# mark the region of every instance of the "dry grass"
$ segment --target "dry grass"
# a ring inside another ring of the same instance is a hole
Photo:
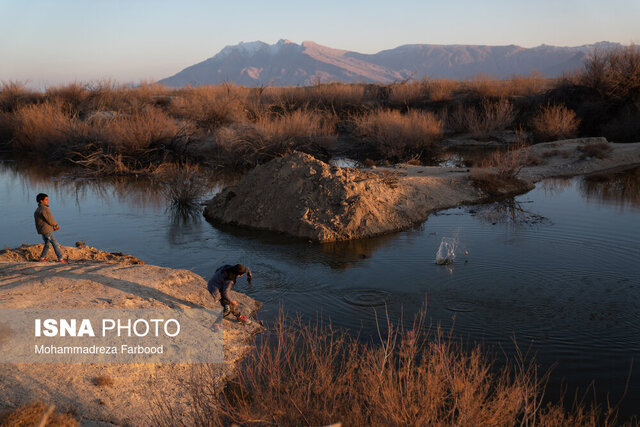
[[[335,124],[331,116],[327,117],[316,112],[303,110],[296,110],[290,113],[279,114],[272,118],[264,116],[259,118],[255,123],[237,124],[219,129],[216,133],[216,165],[240,168],[252,167],[256,165],[296,150],[319,156],[326,152],[333,139],[335,132]]]
[[[431,113],[425,113],[420,111],[410,110],[405,114],[392,110],[380,109],[367,114],[356,116],[355,121],[358,134],[369,143],[378,158],[390,159],[398,161],[405,161],[417,156],[423,159],[432,158],[438,151],[437,143],[443,134],[443,121]]]
[[[396,105],[410,107],[419,104],[427,99],[429,91],[423,82],[403,82],[391,85],[390,88],[388,100],[391,105]]]
[[[12,113],[20,107],[26,105],[32,104],[41,100],[42,96],[34,91],[30,90],[23,83],[12,81],[2,81],[0,85],[0,112]]]
[[[472,137],[484,139],[491,137],[494,132],[504,130],[513,124],[515,113],[512,105],[505,97],[493,102],[486,98],[481,101],[480,106],[464,108],[461,106],[449,116],[449,121],[452,127],[460,131],[466,131],[470,133]]]
[[[101,375],[103,376],[98,376],[93,378],[92,382],[95,386],[100,387],[110,386],[114,383],[112,378],[107,376]]]
[[[519,354],[514,360],[499,370],[479,345],[468,349],[438,329],[433,331],[425,325],[425,314],[423,310],[414,320],[410,328],[391,324],[381,325],[378,344],[362,343],[345,332],[322,323],[288,319],[281,313],[268,340],[256,338],[238,374],[221,392],[214,382],[215,368],[208,366],[195,367],[189,389],[192,399],[192,409],[184,422],[171,407],[169,402],[160,402],[157,406],[152,421],[154,425],[284,425],[327,425],[340,422],[344,425],[402,426],[445,425],[596,425],[600,423],[616,423],[615,410],[580,405],[570,413],[558,404],[543,405],[542,401],[547,377],[538,375],[536,364]]]
[[[213,130],[219,127],[246,120],[246,116],[243,106],[243,99],[233,93],[231,88],[226,89],[213,86],[206,86],[199,88],[189,88],[181,90],[179,95],[172,99],[169,109],[171,114],[182,119],[195,122],[198,126],[206,130]]]
[[[605,142],[599,142],[595,143],[589,143],[578,147],[578,150],[582,152],[581,159],[592,158],[604,159],[607,158],[612,150],[611,146]]]
[[[49,414],[46,419],[46,426],[57,427],[76,427],[81,425],[72,413],[60,413],[54,410],[49,412],[50,406],[40,402],[33,402],[22,406],[6,416],[4,419],[0,419],[0,426],[5,427],[20,427],[35,426],[39,425],[45,414]]]
[[[41,104],[24,105],[18,108],[12,116],[15,137],[12,145],[17,152],[41,152],[47,155],[62,150],[73,141],[74,122],[71,116],[67,114],[59,103],[45,102]]]
[[[577,133],[580,121],[576,116],[575,112],[567,108],[563,105],[556,105],[548,104],[545,106],[541,107],[539,111],[532,119],[532,127],[537,138],[540,142],[559,140],[574,137]]]

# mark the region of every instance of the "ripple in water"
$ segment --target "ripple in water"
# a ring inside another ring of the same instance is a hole
[[[355,290],[344,296],[343,299],[349,304],[357,306],[375,306],[384,305],[387,301],[390,295],[388,291],[373,289],[364,289],[360,290]]]

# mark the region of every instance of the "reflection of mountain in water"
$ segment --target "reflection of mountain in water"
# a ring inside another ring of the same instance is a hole
[[[603,204],[613,205],[619,207],[621,211],[628,207],[636,208],[640,208],[640,166],[635,168],[621,171],[615,171],[607,173],[600,173],[588,175],[581,180],[579,186],[580,190],[585,198],[589,201],[597,201]]]

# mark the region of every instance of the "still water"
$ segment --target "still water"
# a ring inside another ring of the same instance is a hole
[[[587,180],[581,178],[542,181],[531,192],[500,203],[451,209],[433,215],[418,228],[378,238],[337,244],[314,244],[269,233],[241,230],[231,227],[215,228],[198,215],[188,218],[173,216],[159,190],[145,181],[73,181],[51,177],[36,169],[18,168],[14,163],[0,163],[0,245],[7,248],[40,241],[32,225],[36,193],[48,193],[53,214],[63,229],[56,233],[59,243],[72,246],[78,239],[103,250],[127,252],[155,265],[189,269],[207,278],[221,263],[244,263],[255,272],[252,286],[241,279],[236,289],[264,302],[258,317],[269,322],[281,308],[315,318],[318,312],[338,326],[368,335],[375,335],[375,319],[387,309],[393,321],[403,312],[408,319],[426,302],[432,323],[454,328],[455,335],[467,342],[482,342],[500,358],[514,354],[514,339],[522,350],[535,355],[543,370],[553,367],[547,395],[556,399],[564,386],[571,397],[577,388],[584,393],[593,380],[599,401],[619,402],[631,370],[629,389],[620,409],[623,417],[639,413],[640,401],[640,169],[612,177]],[[454,263],[440,266],[434,262],[443,238],[455,248]],[[211,185],[211,195],[220,190],[223,180]]]

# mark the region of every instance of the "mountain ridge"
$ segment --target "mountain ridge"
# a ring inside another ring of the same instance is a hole
[[[530,48],[513,45],[496,46],[476,45],[408,44],[370,54],[366,54],[324,46],[311,41],[303,41],[300,45],[284,38],[271,45],[261,41],[246,42],[226,46],[215,55],[160,81],[163,85],[175,87],[190,85],[194,86],[227,82],[248,86],[304,86],[320,82],[367,83],[389,83],[411,79],[420,79],[426,76],[438,78],[467,79],[479,75],[497,78],[507,78],[513,75],[528,75],[535,71],[546,77],[555,77],[582,67],[583,61],[594,48],[605,49],[620,45],[618,43],[602,42],[574,47],[543,45]]]

